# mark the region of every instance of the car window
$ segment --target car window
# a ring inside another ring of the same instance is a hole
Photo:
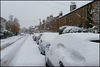
[[[100,43],[100,40],[90,40],[90,42]]]

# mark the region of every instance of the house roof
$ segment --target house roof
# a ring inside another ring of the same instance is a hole
[[[6,21],[7,20],[2,17],[0,17],[0,22],[2,19],[5,23]]]
[[[61,18],[65,16],[74,12],[80,9],[80,8],[84,8],[83,7],[88,5],[89,4],[93,3],[95,0],[92,1],[78,8],[73,10],[66,14],[58,18],[57,19]]]

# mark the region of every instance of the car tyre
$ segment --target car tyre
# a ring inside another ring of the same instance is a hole
[[[49,66],[46,61],[46,65],[45,63],[46,67],[50,67]]]
[[[39,53],[42,54],[42,51]]]

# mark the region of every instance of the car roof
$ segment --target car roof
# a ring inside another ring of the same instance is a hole
[[[65,45],[61,48],[63,48],[63,47],[67,49],[67,48],[78,51],[80,54],[81,52],[81,55],[85,57],[87,60],[88,61],[90,62],[90,58],[91,60],[94,56],[96,58],[93,60],[97,60],[99,56],[99,43],[91,42],[89,41],[95,39],[99,39],[99,34],[89,33],[71,33],[69,34],[63,34],[59,36],[55,39],[52,41],[52,45],[50,46],[50,50],[51,50],[55,49],[54,50],[59,47],[56,47],[60,44],[58,43]]]
[[[46,41],[50,42],[58,36],[58,33],[43,33],[40,39]]]

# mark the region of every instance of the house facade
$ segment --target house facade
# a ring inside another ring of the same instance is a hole
[[[55,23],[52,23],[52,25],[51,25],[52,27],[51,28],[53,29],[51,30],[52,32],[57,32],[59,28],[59,27],[67,25],[67,26],[80,26],[84,28],[87,28],[87,21],[88,19],[87,19],[88,14],[87,11],[89,10],[91,14],[91,23],[93,24],[93,26],[98,26],[99,27],[98,25],[99,25],[100,21],[99,19],[100,16],[98,16],[97,22],[96,22],[93,19],[96,16],[94,14],[96,13],[97,14],[96,10],[95,11],[93,11],[97,5],[98,6],[97,8],[99,8],[99,6],[98,5],[100,5],[99,1],[93,1],[77,9],[73,10],[67,14],[59,18],[58,18],[55,20],[56,21]],[[99,12],[98,15],[100,14]],[[100,10],[100,9],[99,9]],[[98,10],[97,10],[98,11]],[[100,11],[99,11],[100,12]]]
[[[4,18],[0,17],[0,32],[2,32],[6,30],[6,20]]]
[[[47,21],[45,24],[41,24],[39,27],[39,30],[41,26],[42,28],[40,29],[44,29],[44,30],[48,28],[49,28],[51,32],[55,32],[59,31],[59,27],[67,25],[68,26],[77,26],[81,27],[86,28],[88,29],[89,27],[87,26],[92,26],[90,27],[94,26],[98,26],[98,30],[100,31],[99,29],[100,25],[99,27],[100,19],[99,20],[100,16],[100,6],[99,8],[100,2],[99,1],[95,1],[95,0],[79,8],[75,9],[76,7],[76,5],[75,4],[70,6],[70,12],[67,14],[63,16],[61,15],[58,16],[53,18],[52,21],[51,20],[49,25],[47,25]],[[43,28],[44,26],[42,25],[45,25],[45,29]],[[90,19],[92,20],[89,20]]]

